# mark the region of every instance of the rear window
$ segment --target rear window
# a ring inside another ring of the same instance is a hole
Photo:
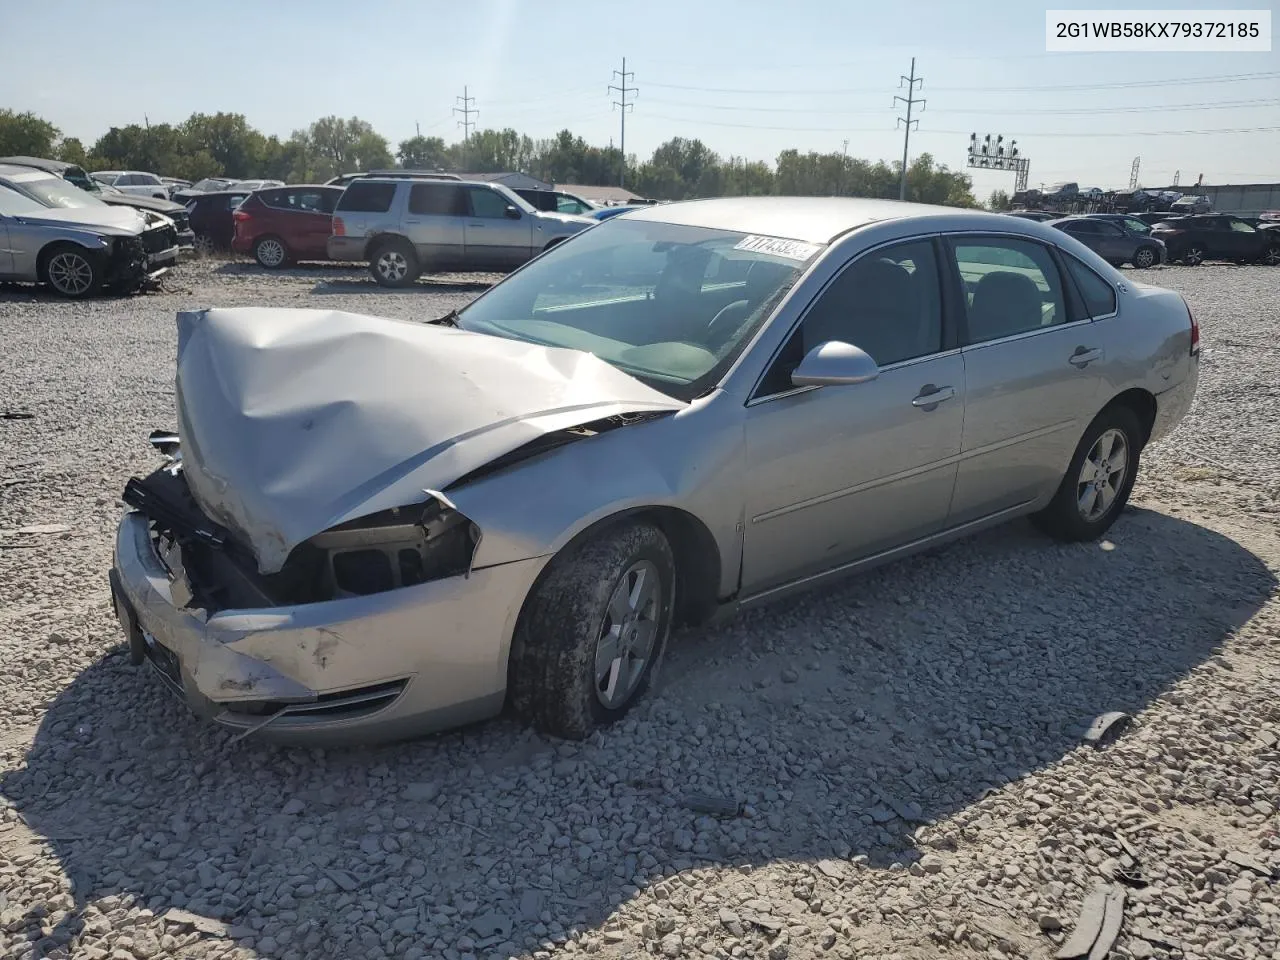
[[[1067,270],[1084,300],[1087,316],[1092,318],[1114,314],[1117,309],[1116,295],[1112,286],[1090,268],[1069,254],[1063,253],[1063,257]]]
[[[341,211],[364,212],[387,212],[391,205],[397,184],[355,181],[348,186],[340,199],[337,209]]]

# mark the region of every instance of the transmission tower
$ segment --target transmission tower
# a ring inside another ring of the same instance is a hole
[[[478,109],[471,106],[476,98],[469,95],[469,88],[464,85],[464,94],[456,99],[461,105],[452,109],[455,114],[461,114],[463,119],[458,122],[458,126],[464,130],[464,167],[468,159],[470,133],[475,124],[472,115],[478,115]]]
[[[906,200],[907,167],[909,138],[913,122],[918,127],[918,120],[912,120],[913,107],[919,102],[922,112],[927,101],[913,97],[918,85],[923,85],[923,78],[917,78],[915,74],[915,57],[911,62],[911,71],[909,76],[900,76],[900,88],[905,84],[908,91],[908,97],[895,96],[894,101],[906,104],[906,118],[899,117],[897,122],[903,125],[904,131],[904,144],[902,165],[900,179],[900,200]]]
[[[1137,189],[1141,157],[1137,155],[1134,159],[1131,166],[1131,171],[1129,185],[1130,191]]]
[[[628,95],[634,97],[638,92],[638,88],[628,85],[635,73],[626,71],[626,57],[622,61],[622,69],[613,71],[613,77],[617,80],[617,84],[611,83],[607,89],[607,95],[618,94],[620,99],[612,101],[613,107],[619,109],[621,125],[620,136],[620,144],[621,160],[619,174],[619,187],[625,186],[626,155],[625,150],[625,134],[626,118],[628,111],[634,109],[634,103],[628,101]]]
[[[1180,182],[1180,169],[1175,172],[1172,183],[1173,186],[1178,186]]]

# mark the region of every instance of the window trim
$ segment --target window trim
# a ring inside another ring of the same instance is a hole
[[[953,249],[956,239],[991,238],[1011,239],[1040,246],[1046,251],[1056,270],[1063,294],[1064,308],[1069,306],[1069,290],[1084,304],[1083,296],[1079,292],[1058,255],[1068,253],[1057,245],[1028,235],[1008,232],[957,230],[941,233],[941,238],[947,249],[947,265],[943,268],[952,274],[956,299],[955,307],[958,314],[960,339],[959,348],[962,352],[1042,335],[1058,330],[1072,328],[1106,317],[1090,317],[1080,320],[1070,320],[1047,327],[1036,328],[1000,338],[968,344],[968,321],[966,305],[963,295],[963,283]],[[1117,313],[1119,301],[1118,291],[1109,283],[1117,297]]]
[[[1074,291],[1084,309],[1088,313],[1088,302],[1070,270],[1068,265],[1067,258],[1074,260],[1100,280],[1111,290],[1115,309],[1108,313],[1087,316],[1084,321],[1073,321],[1071,324],[1108,319],[1118,316],[1120,300],[1119,291],[1114,284],[1095,269],[1091,267],[1080,258],[1069,252],[1055,247],[1055,253],[1059,262],[1059,270]]]
[[[928,360],[959,353],[956,322],[945,270],[940,258],[943,254],[940,232],[932,232],[887,240],[860,251],[835,269],[801,309],[762,368],[751,388],[743,405],[749,407],[819,389],[817,385],[797,387],[777,393],[761,395],[759,391],[781,355],[818,301],[846,271],[863,258],[890,247],[919,242],[929,243],[933,252],[939,276],[939,306],[942,322],[941,350],[878,367],[882,372],[894,370]],[[803,275],[796,280],[796,288],[804,279]],[[761,326],[762,330],[770,324],[766,323]]]
[[[506,220],[505,208],[513,206],[508,198],[498,191],[486,185],[476,184],[464,184],[467,202],[467,217],[483,220]],[[477,213],[471,199],[473,194],[482,191],[496,197],[503,202],[504,215],[496,217]],[[520,211],[523,219],[524,212]]]

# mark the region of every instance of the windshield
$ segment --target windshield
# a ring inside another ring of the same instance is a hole
[[[39,215],[44,213],[45,207],[30,197],[4,185],[0,184],[0,216],[10,216]]]
[[[715,383],[807,265],[823,250],[822,245],[699,227],[643,221],[610,220],[593,227],[544,254],[460,311],[457,325],[467,330],[589,352],[669,395],[688,401]]]
[[[195,183],[190,189],[197,191],[208,192],[219,190],[231,184],[230,180],[214,178],[206,178]]]
[[[30,193],[50,207],[78,208],[87,207],[106,207],[102,201],[59,177],[47,176],[22,180],[20,184],[22,188]]]

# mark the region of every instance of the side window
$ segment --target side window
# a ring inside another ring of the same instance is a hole
[[[452,216],[467,215],[461,208],[461,198],[457,187],[441,183],[415,183],[411,188],[409,202],[409,213],[417,215]]]
[[[1131,231],[1141,234],[1145,234],[1150,233],[1150,226],[1139,220],[1131,218],[1127,218],[1124,222],[1126,228]]]
[[[357,180],[352,182],[346,189],[339,202],[337,209],[343,211],[380,213],[387,212],[390,208],[397,185],[393,183],[367,182]]]
[[[131,174],[124,174],[115,179],[115,185],[120,186],[132,186],[137,184],[138,178]]]
[[[967,325],[967,343],[974,344],[998,339],[1065,322],[1067,314],[1060,276],[1048,249],[1035,242],[1003,237],[975,237],[953,241],[952,250],[964,289]]]
[[[942,345],[942,323],[939,275],[931,241],[919,240],[891,246],[862,256],[844,269],[811,305],[800,325],[802,355],[827,341],[843,341],[860,347],[882,366],[938,352]]]
[[[1230,227],[1232,231],[1244,233],[1252,233],[1256,232],[1254,227],[1242,221],[1234,219],[1230,221]]]
[[[1063,225],[1065,231],[1074,235],[1095,235],[1100,232],[1096,223],[1082,220],[1083,221],[1070,221]]]
[[[270,207],[280,209],[287,209],[291,207],[290,199],[283,190],[263,190],[258,193],[258,199],[264,204]]]
[[[319,190],[319,203],[318,212],[332,215],[338,199],[341,195],[341,191],[330,189]]]
[[[319,192],[312,190],[296,191],[290,194],[290,207],[301,211],[312,212],[317,212],[321,210],[322,196]]]
[[[1117,311],[1117,301],[1115,292],[1111,285],[1090,268],[1069,254],[1062,253],[1062,259],[1066,266],[1067,271],[1083,298],[1087,317],[1107,316]]]
[[[502,219],[506,217],[506,209],[510,204],[506,197],[495,191],[480,187],[470,187],[466,189],[470,199],[471,215],[478,218]]]
[[[1122,235],[1122,231],[1118,226],[1108,223],[1100,222],[1097,224],[1098,232],[1104,236],[1117,237]]]
[[[580,202],[574,198],[562,195],[556,198],[556,211],[561,213],[574,214],[581,214],[585,212],[587,208]]]

